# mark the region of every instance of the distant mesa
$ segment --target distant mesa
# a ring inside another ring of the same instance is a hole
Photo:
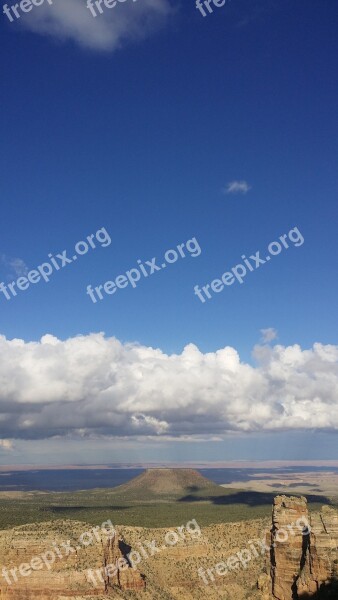
[[[114,489],[119,494],[125,494],[129,496],[142,498],[147,497],[183,497],[192,494],[209,491],[211,493],[216,491],[219,493],[220,486],[217,485],[203,476],[197,471],[192,469],[176,468],[154,468],[146,471],[130,481]]]

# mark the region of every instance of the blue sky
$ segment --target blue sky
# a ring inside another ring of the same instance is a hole
[[[268,347],[299,345],[304,352],[318,342],[326,347],[337,344],[337,67],[338,45],[337,34],[338,6],[334,0],[310,1],[233,0],[204,19],[195,8],[194,2],[176,3],[158,0],[159,14],[145,26],[137,21],[137,40],[125,34],[117,43],[111,35],[123,9],[134,24],[149,8],[146,3],[135,18],[134,4],[120,6],[73,30],[55,12],[55,29],[45,17],[48,7],[34,8],[34,19],[11,23],[1,14],[2,71],[1,152],[1,281],[7,283],[48,260],[48,255],[72,250],[77,242],[105,227],[112,241],[108,248],[98,247],[52,276],[50,282],[33,285],[9,301],[0,293],[0,333],[8,339],[19,338],[29,343],[49,334],[61,340],[102,332],[121,341],[180,355],[186,345],[195,344],[203,354],[227,347],[235,348],[242,362],[255,367],[260,349],[252,355],[253,346],[261,343],[261,329],[274,328],[279,334]],[[155,256],[161,259],[166,251],[196,236],[202,254],[179,261],[168,268],[95,304],[86,295],[87,284],[98,285]],[[194,294],[194,285],[206,285],[258,250],[266,254],[267,245],[296,226],[302,234],[305,244],[287,249],[247,277],[242,285],[236,283],[202,304]],[[42,425],[27,437],[21,432],[15,442],[15,429],[2,430],[3,437],[14,440],[17,456],[44,437]],[[172,430],[170,425],[154,427],[156,435],[209,435],[227,439],[228,431]],[[91,423],[46,432],[46,436],[79,435],[84,448]],[[140,404],[135,419],[169,423],[164,413]],[[317,423],[329,440],[326,458],[334,458],[330,441],[338,424],[334,419]],[[294,420],[274,424],[287,445],[288,431],[297,429]],[[131,441],[128,426],[124,434],[149,460],[149,439]],[[226,185],[235,181],[248,183],[248,192],[225,193]],[[2,402],[18,401],[20,383],[16,382],[11,397],[4,383]],[[229,429],[254,431],[265,439],[258,422],[244,427],[238,422]],[[192,459],[194,441],[182,444],[182,458]],[[106,436],[102,443],[115,448],[109,432],[96,429],[89,434]],[[216,460],[214,443],[206,441],[207,454]],[[316,428],[313,420],[301,422],[301,431]],[[245,437],[246,457],[238,449],[239,458],[250,458],[250,444]],[[68,388],[54,401],[62,403],[71,395]],[[21,379],[15,368],[4,380]],[[265,458],[284,458],[280,443],[276,455]],[[118,437],[118,417],[110,433]],[[329,358],[333,378],[338,364]],[[79,8],[77,0],[71,0],[68,10]],[[177,460],[169,442],[167,456]],[[310,392],[305,402],[319,401]],[[161,384],[156,382],[159,398],[161,404]],[[37,372],[40,357],[33,355]],[[14,460],[5,453],[0,461]]]

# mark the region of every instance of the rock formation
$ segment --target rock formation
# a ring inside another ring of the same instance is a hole
[[[77,549],[78,540],[85,530],[91,531],[91,525],[81,522],[60,520],[20,526],[0,532],[0,600],[110,600],[165,600],[259,600],[255,584],[264,565],[264,557],[261,553],[247,564],[247,568],[230,571],[226,576],[218,576],[214,570],[206,585],[199,573],[200,568],[206,570],[227,559],[235,553],[247,547],[248,539],[262,540],[262,531],[270,526],[269,518],[240,522],[216,524],[203,527],[201,536],[186,535],[185,539],[181,538],[175,546],[164,545],[167,528],[117,527],[118,535],[110,539],[95,540],[93,544]],[[31,560],[52,548],[54,542],[66,553],[61,543],[68,540],[76,551],[52,564],[50,569],[44,568],[33,572],[27,577],[20,576],[17,581],[9,585],[1,574],[2,567],[9,569]],[[142,547],[147,550],[149,558],[143,557],[135,570],[124,566],[131,548],[133,553],[130,557],[132,561],[137,552],[142,554]],[[161,551],[153,555],[145,541],[154,542]],[[118,572],[113,567],[117,560],[123,568]]]
[[[106,535],[99,536],[92,544],[79,546],[75,544],[84,529],[84,523],[58,521],[58,522],[20,527],[2,533],[0,540],[0,563],[6,566],[6,578],[3,572],[0,578],[0,600],[61,600],[77,600],[110,597],[129,591],[139,592],[145,590],[145,578],[125,560],[125,548],[131,549],[117,532],[110,537]],[[19,565],[27,565],[27,572],[30,563],[45,553],[55,550],[55,546],[63,550],[61,559],[55,554],[55,559],[48,568],[44,564],[38,565],[25,576],[20,575]],[[112,577],[105,572],[105,567],[109,565],[112,570],[115,564],[120,564],[120,569],[116,569],[116,575]],[[69,537],[73,550],[68,556],[63,544]],[[87,576],[92,571],[96,579]],[[14,575],[10,570],[17,568]]]
[[[122,537],[117,534],[108,539],[104,548],[104,557],[106,590],[114,586],[116,586],[122,590],[126,590],[143,591],[145,588],[145,577],[136,570],[132,568],[127,555],[133,550],[130,545],[126,544]],[[115,572],[114,568],[111,575],[109,573],[108,565],[115,566],[116,564],[119,568]]]
[[[324,587],[329,590],[333,588],[338,580],[338,512],[329,507],[323,507],[321,513],[310,515],[307,506],[307,500],[303,497],[295,497],[277,496],[274,500],[271,530],[267,537],[267,544],[270,548],[270,555],[267,560],[266,574],[259,577],[258,586],[262,593],[262,600],[295,600],[304,598],[321,597],[320,592]]]

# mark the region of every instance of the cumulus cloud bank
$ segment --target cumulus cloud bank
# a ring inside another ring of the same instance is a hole
[[[6,438],[40,439],[57,436],[110,436],[123,437],[162,436],[167,439],[195,435],[221,436],[230,431],[242,432],[316,428],[338,430],[338,346],[315,344],[312,349],[302,350],[300,346],[256,346],[254,350],[256,367],[241,362],[236,349],[229,347],[203,354],[194,344],[187,345],[181,354],[168,355],[159,350],[137,344],[122,344],[115,337],[107,338],[100,333],[74,337],[62,342],[50,335],[46,335],[38,342],[26,342],[18,339],[10,340],[0,336],[0,437]]]
[[[63,40],[70,40],[83,47],[104,51],[110,51],[118,49],[124,43],[144,38],[156,31],[166,20],[172,12],[172,7],[169,0],[128,0],[123,3],[119,2],[112,8],[108,8],[103,5],[103,14],[98,13],[95,19],[83,0],[54,0],[52,6],[46,2],[38,8],[20,17],[20,24],[31,31]]]

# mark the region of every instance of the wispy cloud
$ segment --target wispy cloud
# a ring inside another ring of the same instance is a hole
[[[264,343],[268,343],[274,340],[278,337],[278,333],[276,329],[272,328],[267,328],[265,329],[261,329],[260,331],[262,335],[262,337],[261,341]]]
[[[28,274],[28,268],[24,261],[20,258],[15,258],[6,256],[3,253],[0,257],[0,263],[5,267],[7,271],[9,276],[15,276],[19,277]]]
[[[84,48],[102,51],[114,51],[126,43],[142,39],[152,34],[165,23],[168,17],[174,12],[170,0],[128,0],[123,4],[119,2],[112,8],[102,6],[102,15],[98,11],[95,19],[83,0],[55,0],[52,5],[47,3],[21,17],[20,24],[31,31],[54,38],[58,40],[71,41]]]
[[[230,182],[229,182],[223,190],[225,194],[246,194],[251,188],[251,187],[247,182],[243,180],[239,181],[240,180],[235,180]]]

